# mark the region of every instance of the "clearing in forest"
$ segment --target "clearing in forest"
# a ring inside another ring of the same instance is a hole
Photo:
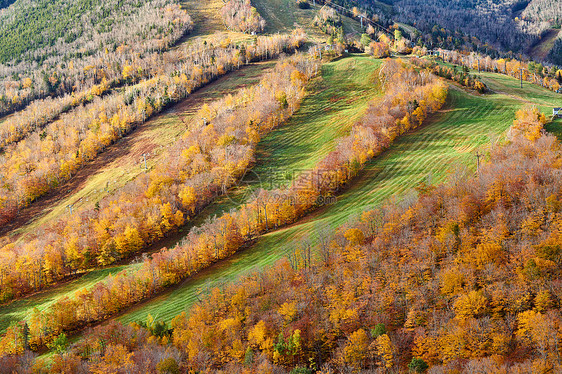
[[[530,50],[528,54],[536,61],[542,61],[546,59],[554,46],[556,41],[560,34],[560,29],[554,29],[554,27],[544,34],[538,43]]]
[[[300,9],[295,0],[252,0],[252,4],[266,21],[266,32],[270,33],[281,32],[289,32],[297,27],[303,28],[307,33],[312,42],[324,42],[328,36],[321,32],[318,27],[314,26],[313,20],[322,5],[313,5],[312,1],[309,2],[311,7],[308,9]],[[344,33],[358,35],[364,32],[361,28],[360,23],[355,20],[342,15]]]

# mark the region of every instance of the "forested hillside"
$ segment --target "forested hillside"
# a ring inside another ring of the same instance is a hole
[[[525,52],[552,58],[562,43],[557,41],[560,9],[548,1],[482,0],[315,0],[110,0],[102,3],[89,0],[0,0],[0,369],[2,373],[339,373],[551,373],[561,372],[562,193],[562,122],[552,111],[561,105],[562,70],[554,64],[526,59]]]
[[[319,176],[310,181],[307,172],[299,176],[288,189],[259,190],[255,196],[237,210],[210,221],[190,233],[182,244],[162,251],[143,261],[142,266],[130,272],[123,271],[114,279],[96,284],[91,291],[81,292],[72,299],[60,299],[46,310],[31,317],[35,321],[45,320],[49,322],[30,325],[30,344],[37,349],[60,333],[99,320],[197,272],[243,248],[254,236],[293,222],[317,206],[322,198],[335,194],[343,185],[359,171],[366,161],[378,154],[401,134],[422,124],[428,114],[434,112],[443,104],[446,94],[445,86],[430,76],[419,75],[394,61],[387,61],[381,71],[388,93],[383,102],[375,101],[360,123],[356,124],[351,135],[341,139],[336,149],[319,162],[312,174]],[[286,115],[273,102],[269,105],[272,119],[247,118],[243,109],[237,115],[242,121],[222,125],[234,131],[234,126],[249,126],[254,121],[263,124],[261,129],[251,129],[248,140],[241,140],[244,146],[239,149],[224,146],[237,144],[236,137],[227,133],[216,136],[217,146],[208,150],[204,143],[188,145],[181,141],[177,146],[186,148],[181,157],[187,157],[187,164],[177,170],[184,162],[181,158],[173,163],[175,171],[188,177],[181,182],[174,182],[164,174],[173,175],[174,171],[155,170],[146,189],[133,200],[138,201],[136,208],[127,202],[129,212],[125,221],[109,215],[121,201],[128,201],[124,196],[117,196],[96,220],[94,212],[82,212],[82,224],[73,229],[67,226],[64,230],[70,237],[78,239],[70,230],[84,231],[88,225],[94,232],[100,225],[124,225],[122,235],[113,237],[103,232],[97,243],[72,240],[71,248],[67,247],[68,241],[53,232],[52,255],[62,260],[70,249],[76,255],[71,262],[57,262],[71,272],[82,266],[90,266],[86,261],[94,255],[97,262],[103,265],[142,248],[144,242],[157,239],[167,230],[183,224],[184,214],[181,209],[175,212],[173,207],[180,206],[192,214],[212,196],[199,195],[206,185],[209,189],[207,194],[236,178],[250,161],[252,141]],[[294,93],[314,72],[313,63],[297,56],[291,61],[296,67],[284,63],[278,67],[278,74],[265,77],[268,82],[284,81],[283,76],[290,76],[291,84],[298,87],[283,88],[278,83],[270,89],[271,93],[283,96],[289,115],[298,104],[299,96]],[[18,329],[12,329],[0,342],[0,352],[18,352],[23,346],[12,346],[11,334],[17,334]],[[188,135],[187,140],[202,142],[215,131],[207,127]],[[220,102],[209,111],[217,115],[208,117],[220,132],[219,121],[224,114],[216,108],[225,107],[225,102]],[[208,151],[219,165],[226,162],[226,168],[201,164]],[[54,264],[49,254],[36,253],[40,265]],[[30,273],[27,282],[31,286],[45,270],[35,267],[36,273]],[[136,185],[132,184],[126,191],[137,190],[148,182],[140,178]],[[139,217],[155,210],[156,214],[145,223]],[[8,246],[5,251],[13,251],[16,262],[18,258],[18,247]],[[6,284],[6,289],[13,290],[20,287],[16,283]],[[60,267],[49,274],[63,274],[66,270]],[[320,178],[339,181],[336,183],[321,183]],[[414,109],[409,108],[409,103],[421,103]],[[222,151],[231,154],[227,161]],[[129,289],[130,293],[122,293],[122,288]],[[138,214],[139,221],[131,221]],[[19,270],[14,277],[23,275]],[[161,214],[164,221],[157,222]],[[95,248],[96,255],[88,248]],[[256,97],[250,91],[249,98]],[[163,185],[165,178],[171,181]],[[179,192],[176,200],[174,190]],[[261,113],[269,114],[264,108]]]
[[[558,1],[542,0],[532,0],[521,14],[521,17],[526,20],[530,20],[534,22],[547,22],[553,28],[550,33],[555,37],[554,45],[552,46],[548,45],[547,48],[550,48],[547,57],[549,61],[558,65],[562,65],[562,35],[560,32],[560,27],[562,23],[562,3]],[[547,33],[544,37],[549,37]]]
[[[362,9],[367,9],[378,18],[388,22],[388,17],[415,26],[420,32],[422,38],[428,34],[434,34],[431,47],[451,48],[453,42],[459,47],[471,50],[497,48],[503,53],[512,52],[525,54],[530,52],[532,47],[541,42],[542,37],[548,34],[552,27],[559,27],[562,13],[560,2],[554,1],[547,1],[535,0],[531,1],[509,0],[494,1],[490,0],[483,1],[471,0],[455,1],[433,0],[428,1],[410,0],[389,0],[384,2],[394,7],[387,9],[375,6],[381,2],[373,1],[362,1],[356,2]],[[552,52],[548,57],[549,62],[559,63],[557,52]],[[444,37],[439,41],[438,36]],[[445,35],[434,35],[440,33]]]
[[[302,78],[298,75],[288,82],[298,87],[290,90],[271,82],[273,94],[286,95],[279,99],[283,107],[275,108],[275,95],[270,102],[265,101],[267,91],[261,89],[265,107],[256,109],[249,119],[228,126],[214,124],[215,118],[219,121],[238,106],[237,100],[250,105],[257,93],[251,92],[221,104],[222,108],[204,108],[198,121],[185,133],[186,140],[175,143],[167,163],[143,177],[90,208],[52,224],[41,227],[42,235],[49,243],[34,243],[26,250],[13,242],[4,246],[4,253],[14,253],[3,261],[2,267],[9,266],[7,262],[36,256],[37,273],[28,278],[19,270],[14,274],[19,280],[8,276],[3,278],[0,300],[41,288],[81,269],[89,269],[93,264],[107,265],[159,239],[169,231],[183,223],[185,213],[192,214],[240,175],[251,160],[249,145],[256,142],[265,129],[273,127],[283,118],[285,105],[292,109],[301,94],[298,88],[314,71],[304,65]],[[45,141],[39,136],[20,143],[2,158],[4,170],[12,168],[10,158],[19,160],[21,153],[27,153],[43,166],[49,166],[42,159],[52,160],[51,169],[53,173],[66,172],[62,177],[69,178],[79,165],[85,163],[87,159],[77,159],[73,155],[83,153],[80,149],[70,151],[49,140],[65,135],[71,139],[79,135],[83,146],[90,144],[93,148],[89,157],[93,158],[107,146],[110,139],[126,129],[127,121],[130,125],[164,106],[168,102],[139,99],[140,92],[127,94],[131,97],[130,103],[123,95],[113,102],[116,114],[96,113],[95,117],[106,118],[101,123],[97,122],[98,131],[88,131],[81,136],[69,125],[70,134],[64,134],[61,128],[64,122],[57,121],[45,131],[49,146],[43,144],[44,153],[23,152],[22,147],[33,147],[33,143]],[[19,184],[30,192],[50,185],[48,173],[41,169],[29,170],[23,177],[15,168],[13,177],[20,180]],[[185,86],[182,91],[175,85],[178,98],[189,94],[193,87],[212,77],[215,66],[211,65],[206,72],[194,65],[195,74],[190,74],[191,80],[184,74],[175,81]],[[22,190],[9,188],[9,177],[3,189],[14,197],[14,201],[7,196],[3,198],[4,222],[16,215],[17,209],[13,204],[26,193]],[[238,62],[232,60],[238,49],[229,48],[211,51],[222,70],[234,68],[227,65]],[[301,37],[297,34],[293,37],[274,37],[278,43],[277,48],[292,48],[299,45]],[[68,168],[57,167],[57,155],[72,157]],[[153,81],[152,85],[167,89],[163,81]],[[127,213],[114,210],[119,205],[127,206]],[[259,50],[248,50],[248,58],[253,58]],[[126,113],[126,109],[134,111],[119,120],[119,113]],[[89,229],[102,235],[83,235]],[[58,259],[48,259],[46,248]],[[109,103],[98,103],[102,109],[108,109]],[[26,247],[37,240],[39,235],[30,242],[20,244]],[[234,144],[239,142],[245,146],[236,150]],[[218,168],[228,159],[227,168]],[[153,211],[155,221],[147,219]],[[33,179],[29,182],[22,182],[26,176]],[[48,154],[54,149],[60,151],[53,155]],[[214,127],[205,127],[207,120]],[[76,117],[81,118],[82,112],[77,112]],[[118,243],[122,233],[124,242]],[[51,268],[46,274],[44,266]],[[150,93],[157,91],[149,86]],[[205,145],[207,136],[211,140]],[[177,177],[179,185],[173,182]],[[186,180],[193,180],[193,185]]]
[[[397,9],[397,17],[404,22],[414,22],[415,26],[425,31],[430,31],[433,26],[437,25],[453,31],[460,30],[470,36],[475,36],[505,50],[523,51],[532,45],[547,25],[540,22],[516,21],[513,12],[516,1],[512,0],[494,1],[476,1],[470,0],[455,2],[436,0],[425,1],[411,0],[394,1]]]
[[[559,1],[543,0],[531,0],[527,6],[521,14],[522,18],[523,18],[535,21],[545,21],[549,23],[554,26],[560,26],[562,22],[562,5]],[[523,2],[522,1],[523,5],[527,2]]]
[[[559,65],[562,65],[562,39],[560,36],[555,42],[555,43],[550,53],[549,52],[549,57],[551,61]]]
[[[0,114],[20,107],[33,99],[50,95],[59,95],[82,90],[104,81],[113,84],[126,66],[147,59],[150,53],[165,50],[185,34],[193,26],[189,15],[172,0],[152,0],[148,2],[114,0],[101,3],[88,0],[70,1],[66,0],[44,1],[17,0],[13,5],[0,11],[0,78],[4,81],[0,88]],[[131,70],[130,75],[136,75]]]
[[[299,366],[324,372],[339,372],[340,368],[424,372],[429,366],[432,373],[460,370],[467,372],[532,372],[537,369],[558,372],[558,343],[560,339],[559,285],[560,267],[560,172],[561,148],[555,138],[541,133],[543,118],[531,110],[520,112],[511,130],[509,143],[491,149],[486,163],[477,176],[458,175],[444,186],[420,188],[418,198],[364,213],[357,224],[340,227],[317,251],[321,254],[318,261],[309,263],[306,251],[295,250],[294,258],[264,273],[256,274],[237,285],[216,291],[189,316],[182,316],[174,321],[173,341],[176,348],[185,354],[190,365],[201,368],[209,365],[233,369],[248,365],[256,369]],[[274,292],[282,286],[285,292]]]
[[[211,371],[221,369],[236,372],[333,372],[365,370],[380,372],[512,372],[559,371],[560,311],[560,247],[562,238],[560,216],[562,151],[556,138],[543,132],[544,116],[534,109],[519,111],[505,143],[488,149],[487,158],[475,176],[460,172],[443,186],[420,185],[417,197],[365,212],[356,222],[339,227],[313,251],[319,255],[312,260],[309,247],[297,247],[289,259],[266,271],[243,279],[237,284],[214,290],[210,296],[194,307],[189,316],[182,314],[172,322],[171,329],[153,320],[127,326],[114,323],[90,331],[84,340],[62,353],[67,343],[60,339],[53,343],[61,352],[53,358],[52,372],[63,370],[101,372],[147,368],[152,372],[192,370]],[[3,359],[3,367],[41,367],[41,361],[35,362],[28,356]]]

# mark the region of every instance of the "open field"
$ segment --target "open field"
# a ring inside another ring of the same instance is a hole
[[[186,10],[191,17],[194,23],[194,28],[190,36],[210,35],[216,32],[223,32],[227,31],[222,21],[220,14],[220,10],[225,2],[218,0],[185,0],[181,2],[182,8]]]
[[[311,9],[300,9],[297,5],[295,0],[252,0],[253,5],[267,22],[266,28],[266,32],[270,33],[279,32],[289,32],[296,27],[301,27],[306,31],[312,41],[317,42],[322,42],[326,40],[327,35],[321,32],[318,28],[313,25],[313,20],[320,7],[319,5],[313,6],[311,2]],[[342,16],[345,34],[359,34],[363,32],[359,23],[348,17]]]
[[[184,44],[188,44],[195,40],[199,39],[204,40],[210,43],[217,44],[227,38],[234,42],[238,42],[250,40],[254,38],[252,35],[228,30],[225,26],[220,15],[220,10],[225,3],[221,0],[184,0],[180,2],[183,9],[185,9],[192,18],[194,25],[192,32],[185,36],[178,45],[179,48]]]
[[[548,115],[552,114],[552,108],[562,106],[562,94],[559,94],[532,83],[523,82],[523,88],[520,88],[520,80],[505,75],[492,73],[479,73],[484,83],[492,90],[499,93],[503,93],[530,105],[535,105]]]

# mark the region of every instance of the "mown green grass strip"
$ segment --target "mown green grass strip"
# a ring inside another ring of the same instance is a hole
[[[309,88],[311,95],[304,100],[300,108],[288,122],[262,140],[258,146],[257,164],[254,169],[262,180],[266,180],[269,173],[273,170],[284,168],[292,170],[310,168],[334,148],[335,139],[346,134],[352,125],[365,111],[370,100],[381,94],[374,75],[382,62],[363,55],[356,55],[345,59],[341,59],[324,65],[322,69],[322,77],[314,80]],[[29,315],[35,306],[41,309],[51,304],[54,299],[67,295],[71,296],[76,290],[90,286],[94,283],[85,281],[84,283],[67,283],[51,290],[46,301],[38,294],[12,304],[0,307],[0,316],[5,316],[0,322],[0,332],[4,330],[11,321],[17,321]],[[184,232],[194,225],[198,225],[210,217],[237,207],[244,200],[224,197],[207,208],[199,217],[184,228]],[[93,271],[87,276],[92,279],[102,280],[111,269]],[[244,83],[239,76],[236,80],[228,80],[221,83],[234,90]],[[165,114],[167,120],[179,121],[176,116],[179,112],[170,111],[171,115]],[[209,91],[209,96],[216,97],[217,88]],[[250,184],[248,188],[254,189],[259,184]],[[247,196],[242,188],[237,194]],[[255,79],[254,75],[249,74],[247,79]],[[167,242],[168,247],[174,242]],[[118,267],[119,270],[129,267]],[[177,110],[182,110],[180,105]]]
[[[155,318],[170,322],[173,317],[188,309],[212,287],[220,286],[239,277],[272,264],[285,256],[298,246],[301,241],[307,239],[315,242],[319,230],[328,227],[334,228],[357,216],[365,210],[379,205],[390,198],[401,196],[429,178],[432,183],[439,183],[458,168],[475,168],[476,160],[474,156],[475,150],[501,134],[510,126],[515,112],[521,105],[520,101],[498,94],[483,96],[470,95],[461,90],[451,89],[446,110],[434,117],[428,125],[399,138],[387,152],[369,163],[358,179],[353,182],[351,187],[340,196],[335,204],[329,205],[294,225],[268,234],[258,239],[257,243],[247,250],[201,273],[158,298],[142,304],[119,318],[124,322],[143,320],[150,314]]]
[[[192,225],[198,226],[208,218],[238,208],[254,190],[260,187],[268,189],[274,182],[270,176],[295,172],[312,168],[335,147],[337,139],[347,134],[353,123],[359,119],[367,108],[369,101],[381,94],[376,74],[382,62],[363,55],[355,55],[351,57],[337,60],[323,65],[321,78],[315,79],[309,88],[310,93],[287,123],[271,133],[259,142],[256,154],[256,164],[241,182],[239,188],[220,198],[195,219]]]
[[[266,32],[270,33],[279,32],[289,32],[297,26],[303,28],[313,41],[321,41],[326,40],[328,36],[320,31],[320,29],[313,24],[313,20],[321,6],[319,5],[313,6],[312,1],[310,1],[311,8],[307,9],[300,9],[295,0],[251,0],[252,4],[266,21]],[[361,34],[363,31],[359,22],[349,17],[342,16],[342,21],[345,34]]]
[[[502,92],[516,97],[529,102],[529,104],[534,104],[541,108],[541,110],[545,111],[554,107],[562,106],[562,94],[559,94],[532,83],[523,81],[523,88],[520,87],[520,80],[505,75],[492,73],[480,73],[481,78],[488,86],[491,90],[498,92]],[[551,110],[548,114],[552,114]]]
[[[9,304],[3,305],[0,309],[0,332],[4,332],[7,327],[13,322],[20,321],[28,317],[34,308],[42,310],[48,307],[56,300],[66,296],[72,297],[76,291],[83,289],[89,288],[101,280],[106,278],[111,274],[115,274],[126,267],[120,266],[95,271],[68,282],[62,284],[55,288],[40,292],[23,299],[19,299],[14,301]]]
[[[268,188],[268,177],[273,173],[282,173],[310,169],[335,148],[337,139],[347,134],[352,124],[362,116],[371,100],[381,94],[375,75],[382,62],[363,55],[356,55],[342,59],[323,65],[322,78],[315,81],[310,89],[312,93],[304,100],[300,108],[286,124],[262,140],[258,147],[256,166],[247,180],[245,186],[237,191],[237,196],[223,197],[207,208],[193,223],[197,225],[210,217],[227,212],[238,207],[245,197],[249,196],[249,191],[259,187]],[[255,264],[255,256],[251,256],[252,250],[246,250],[234,258],[222,262],[215,267],[224,268],[227,275],[231,269],[253,268]],[[137,321],[136,312],[140,313],[142,319],[151,312],[145,312],[145,303],[129,313],[125,313],[121,319],[125,321]],[[183,287],[176,287],[173,291],[175,300],[187,300],[190,304],[196,297],[196,293],[183,294]],[[170,320],[183,306],[178,308],[170,307],[170,312],[159,310],[153,311],[152,315],[157,318]],[[207,277],[214,278],[213,272],[204,271],[193,278],[194,283],[199,279],[207,282]],[[274,262],[279,257],[275,253],[271,258],[262,253],[259,263],[265,259],[267,264]],[[155,299],[166,305],[168,296],[164,295]],[[233,276],[237,276],[239,270],[233,270]],[[258,181],[265,183],[254,183]]]

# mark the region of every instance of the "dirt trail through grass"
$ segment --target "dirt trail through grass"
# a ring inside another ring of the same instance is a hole
[[[0,235],[8,234],[19,236],[33,230],[39,225],[70,213],[69,205],[76,209],[84,205],[92,205],[97,201],[121,187],[144,171],[143,154],[148,152],[147,164],[149,168],[161,161],[161,156],[166,148],[171,144],[184,132],[191,117],[205,102],[209,102],[248,85],[255,84],[266,71],[274,66],[275,62],[264,62],[250,65],[231,73],[196,91],[186,99],[141,125],[126,137],[115,143],[82,168],[73,178],[20,212],[15,220],[0,229]]]

